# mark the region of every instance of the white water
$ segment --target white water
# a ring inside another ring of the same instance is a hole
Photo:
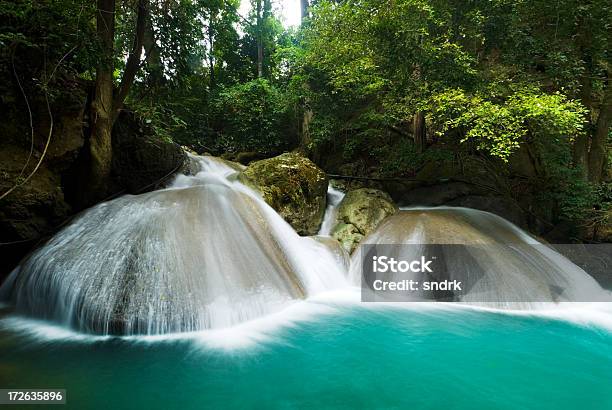
[[[196,176],[179,176],[170,188],[136,196],[129,195],[93,207],[22,263],[3,287],[2,293],[8,294],[17,312],[59,322],[85,332],[132,334],[156,334],[227,327],[278,311],[297,300],[325,290],[347,286],[343,267],[336,254],[314,239],[301,237],[255,193],[231,177],[237,172],[212,157],[198,157],[202,170]]]
[[[327,191],[327,204],[324,216],[318,235],[323,236],[330,236],[336,220],[337,210],[338,206],[344,197],[345,193],[331,186],[330,184]]]
[[[531,309],[549,307],[547,302],[597,302],[612,301],[611,293],[602,289],[596,281],[579,267],[549,247],[539,242],[503,218],[487,212],[466,208],[439,207],[404,209],[383,221],[379,227],[362,242],[372,245],[402,244],[411,246],[387,247],[387,256],[402,260],[417,260],[422,256],[435,254],[443,265],[443,279],[460,281],[466,291],[457,296],[453,300],[490,307],[517,309]],[[353,256],[350,271],[351,281],[356,285],[361,283],[361,252],[367,247],[360,247]],[[428,278],[424,273],[407,273],[388,274],[388,280],[412,279],[421,283]],[[372,297],[378,301],[406,301],[406,294],[372,293]],[[421,291],[411,293],[412,300],[427,300],[438,299],[435,295]]]
[[[211,157],[195,157],[202,170],[195,176],[178,176],[170,188],[136,196],[125,196],[88,210],[20,265],[0,290],[0,300],[8,300],[19,314],[52,322],[38,330],[44,333],[65,334],[51,329],[59,328],[99,334],[149,335],[153,339],[183,332],[204,331],[220,344],[235,329],[248,329],[249,341],[261,340],[254,329],[269,329],[279,323],[286,324],[328,311],[327,306],[341,294],[340,301],[359,302],[359,292],[350,286],[359,284],[359,249],[354,256],[350,269],[344,255],[332,238],[302,238],[255,193],[236,180],[236,171],[221,161]],[[532,302],[590,300],[596,295],[608,296],[585,272],[551,249],[535,246],[538,242],[504,219],[485,212],[462,208],[407,209],[386,220],[364,241],[368,243],[412,243],[411,252],[425,252],[428,244],[452,243],[489,245],[514,243],[520,245],[514,252],[495,253],[477,263],[458,260],[457,278],[467,278],[475,268],[485,277],[472,294],[465,297],[462,301],[509,308],[537,308],[556,311],[559,304],[542,304]],[[335,220],[337,207],[344,194],[331,187],[328,191],[328,205],[319,235],[328,236]],[[28,329],[39,328],[41,321],[14,319]],[[552,299],[550,285],[565,289],[561,298]],[[402,303],[407,308],[419,308],[423,303]],[[365,305],[371,308],[389,305],[383,303]],[[294,303],[306,297],[306,302]]]

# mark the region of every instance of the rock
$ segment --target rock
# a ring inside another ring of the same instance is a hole
[[[226,165],[238,172],[243,172],[246,168],[246,166],[238,162],[233,161],[217,157],[216,158],[221,161]]]
[[[426,184],[433,184],[456,176],[461,171],[456,168],[452,162],[446,161],[430,161],[425,163],[423,167],[416,173],[415,178],[416,180]]]
[[[332,233],[332,237],[336,239],[347,252],[352,253],[364,237],[364,235],[352,224],[347,224],[340,222],[335,227]]]
[[[247,165],[254,161],[261,160],[265,158],[265,155],[261,153],[255,152],[240,152],[235,155],[234,161],[244,165]]]
[[[118,185],[130,193],[141,193],[153,190],[163,185],[172,175],[181,170],[187,159],[187,154],[179,145],[155,136],[132,112],[124,111],[118,119],[113,130],[113,159],[112,168],[113,178]]]
[[[195,156],[188,151],[185,151],[187,154],[186,160],[180,170],[180,173],[187,175],[196,175],[201,169],[201,164],[197,161]]]
[[[183,145],[181,145],[181,149],[187,153],[188,154],[194,155],[196,156],[199,154],[196,151],[187,146]]]
[[[264,200],[273,208],[301,235],[312,235],[316,234],[321,224],[325,209],[328,180],[326,174],[311,161],[297,153],[286,153],[275,157],[253,162],[240,174],[239,179],[244,183],[261,192]]]
[[[393,202],[389,195],[380,190],[369,188],[361,188],[348,192],[338,207],[336,219],[336,225],[332,231],[332,236],[340,242],[347,251],[352,252],[363,238],[375,229],[382,220],[398,211],[397,207]]]
[[[243,165],[247,165],[254,161],[261,160],[266,158],[265,154],[258,152],[248,151],[246,152],[242,152],[234,153],[228,152],[221,155],[220,158],[226,160],[239,163]]]
[[[363,161],[358,161],[351,163],[343,164],[337,167],[337,171],[332,172],[340,175],[352,177],[378,177],[376,168],[372,167],[368,168]],[[342,179],[336,179],[336,188],[340,189],[346,192],[362,188],[383,189],[383,182],[374,179],[346,178]]]
[[[52,106],[53,118],[53,131],[47,151],[39,167],[33,175],[24,183],[25,178],[32,172],[43,154],[50,126],[46,103],[33,99],[31,105],[34,130],[34,142],[32,155],[29,159],[31,132],[26,108],[16,104],[9,106],[0,106],[0,110],[6,114],[3,118],[0,132],[2,136],[0,143],[0,193],[4,193],[19,183],[23,183],[0,201],[0,242],[6,243],[0,249],[0,257],[3,262],[0,268],[0,281],[39,240],[49,234],[73,212],[72,208],[64,196],[63,187],[63,175],[78,156],[84,143],[83,128],[83,110],[86,94],[72,83],[64,82],[66,91],[57,96],[57,102]],[[27,167],[23,169],[27,161]]]

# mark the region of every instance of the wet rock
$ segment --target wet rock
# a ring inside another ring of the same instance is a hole
[[[190,151],[186,151],[187,155],[187,157],[183,165],[180,170],[180,173],[187,175],[196,175],[201,170],[201,166],[200,165],[193,154],[192,155]]]
[[[238,172],[243,172],[246,168],[246,166],[238,162],[233,161],[217,157],[217,159],[221,161],[226,165]]]
[[[113,130],[113,163],[112,168],[113,178],[118,185],[130,193],[138,193],[147,192],[160,187],[169,180],[172,175],[180,171],[187,159],[187,153],[177,144],[158,137],[138,118],[132,113],[124,111],[118,119]]]
[[[230,161],[239,163],[243,165],[247,165],[255,161],[261,160],[266,158],[265,154],[259,152],[249,151],[244,152],[232,153],[225,153],[221,155],[222,159]]]
[[[38,240],[51,232],[72,213],[72,208],[64,196],[63,187],[63,175],[78,156],[84,143],[83,126],[83,116],[85,93],[74,84],[65,82],[66,92],[57,97],[57,103],[53,105],[53,131],[46,152],[43,154],[49,135],[51,120],[48,114],[46,104],[33,98],[31,105],[34,132],[32,145],[27,109],[18,104],[0,105],[0,111],[5,113],[0,128],[0,193],[4,193],[15,186],[20,185],[0,201],[0,242],[5,243],[0,249],[0,257],[3,262],[0,267],[0,281],[35,244]],[[34,170],[43,155],[43,159],[38,168],[26,182],[26,179]]]
[[[264,200],[273,208],[301,235],[313,235],[317,233],[322,221],[325,209],[328,180],[326,174],[311,161],[297,153],[286,153],[275,157],[253,162],[240,174],[239,179],[244,183],[261,192]]]
[[[348,224],[340,222],[335,227],[332,233],[333,238],[335,238],[347,252],[352,253],[364,237],[364,235],[352,224]]]
[[[332,236],[340,242],[347,251],[353,252],[361,240],[376,228],[380,222],[388,216],[397,212],[398,208],[393,202],[389,195],[382,191],[370,188],[361,188],[348,192],[340,204],[337,211],[336,224],[332,232]]]

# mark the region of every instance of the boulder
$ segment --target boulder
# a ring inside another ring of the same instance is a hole
[[[185,161],[183,165],[180,170],[180,173],[187,175],[196,175],[201,170],[201,166],[194,155],[189,151],[185,150],[187,156]]]
[[[216,156],[217,159],[237,172],[241,172],[245,170],[246,166],[238,162],[233,161],[217,157]]]
[[[393,202],[389,195],[382,191],[370,188],[361,188],[348,192],[338,207],[336,218],[336,224],[332,232],[332,236],[340,242],[347,251],[352,252],[363,238],[375,229],[382,220],[398,211],[398,207]]]
[[[336,239],[347,252],[351,253],[355,250],[357,246],[365,236],[352,224],[347,224],[340,221],[334,228],[332,233],[332,237]]]
[[[247,165],[254,161],[261,160],[266,158],[265,154],[259,152],[249,151],[241,152],[236,153],[228,152],[224,153],[219,157],[222,159],[238,163],[243,165]]]
[[[253,162],[240,174],[239,179],[247,185],[259,191],[262,195],[264,200],[273,208],[301,235],[313,235],[317,233],[322,221],[326,204],[326,196],[328,181],[326,174],[311,161],[297,153],[286,153],[275,157]]]
[[[72,213],[72,207],[66,199],[63,190],[63,175],[78,156],[84,143],[83,126],[83,110],[86,94],[73,82],[63,81],[64,92],[56,96],[56,103],[52,106],[53,118],[53,133],[41,164],[27,181],[25,180],[34,170],[44,151],[51,127],[46,103],[36,98],[30,100],[34,130],[30,129],[27,107],[23,106],[21,96],[16,96],[14,102],[7,104],[0,102],[0,110],[5,114],[0,126],[0,195],[17,185],[21,185],[0,200],[0,242],[5,243],[0,248],[0,257],[3,262],[0,267],[0,281],[39,240],[50,233]],[[32,130],[34,139],[31,141]]]
[[[177,144],[159,137],[139,118],[135,114],[124,110],[118,119],[113,130],[113,160],[112,167],[113,179],[119,188],[133,194],[147,192],[161,187],[174,174],[182,169],[188,157],[185,151]]]
[[[257,160],[261,160],[265,158],[265,155],[261,153],[255,152],[238,152],[232,160],[241,164],[246,165],[247,165]]]

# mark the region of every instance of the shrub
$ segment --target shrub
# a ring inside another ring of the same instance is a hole
[[[296,142],[297,130],[297,122],[285,95],[277,88],[264,79],[256,79],[243,84],[238,84],[221,90],[213,105],[215,129],[219,131],[219,138],[226,151],[234,152],[245,151],[255,151],[267,154],[274,154],[290,148]]]

